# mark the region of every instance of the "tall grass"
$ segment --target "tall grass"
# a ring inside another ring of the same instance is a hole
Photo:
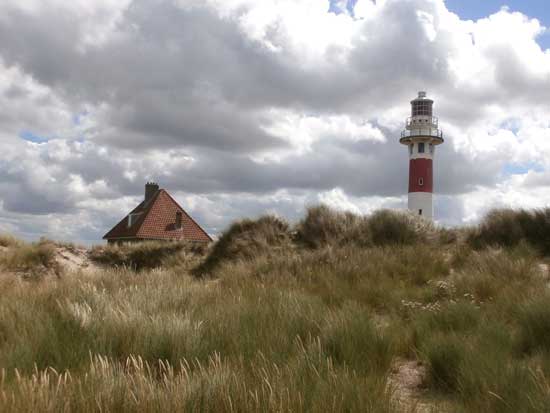
[[[298,291],[267,289],[256,283],[243,283],[239,289],[210,281],[204,282],[169,272],[143,272],[137,278],[130,270],[117,270],[35,285],[8,282],[0,284],[0,291],[8,297],[0,303],[0,365],[4,370],[4,378],[0,386],[0,411],[31,411],[39,406],[41,411],[56,411],[63,406],[70,411],[94,411],[98,405],[105,411],[170,411],[180,408],[196,411],[322,411],[328,406],[335,411],[391,411],[389,399],[385,391],[384,374],[391,359],[390,340],[378,335],[371,322],[369,309],[355,306],[335,312],[313,295]],[[31,397],[22,397],[28,391],[32,393]]]
[[[137,271],[146,270],[162,267],[187,266],[197,265],[197,258],[204,254],[205,246],[186,242],[156,241],[145,241],[147,242],[131,243],[117,245],[95,246],[89,253],[89,258],[96,263],[109,267],[120,267],[133,269]]]
[[[139,245],[146,264],[109,266],[101,270],[28,283],[16,277],[0,276],[0,412],[88,412],[97,411],[163,412],[168,411],[241,412],[414,411],[417,401],[437,412],[545,412],[550,402],[550,371],[548,275],[542,271],[538,247],[528,240],[505,248],[472,249],[469,243],[462,243],[460,233],[451,234],[404,216],[379,213],[361,219],[321,208],[296,226],[297,234],[283,221],[270,217],[236,223],[208,253],[202,268],[215,277],[195,278],[187,266],[178,264],[187,251],[172,251],[158,262],[153,246]],[[396,404],[395,372],[402,359],[418,362],[426,371],[419,389],[409,390],[408,402]],[[121,249],[101,249],[106,263],[119,262]],[[24,248],[38,248],[38,244],[7,249],[0,257],[25,253]],[[29,257],[12,262],[32,262]]]
[[[525,303],[518,309],[518,322],[519,326],[518,341],[521,351],[531,353],[540,350],[550,353],[550,297],[546,295],[536,298]]]
[[[288,223],[281,219],[273,216],[263,216],[255,220],[247,219],[233,223],[228,230],[224,232],[215,244],[204,262],[196,268],[195,274],[201,276],[210,274],[222,264],[228,262],[233,262],[241,260],[249,260],[262,255],[275,255],[279,254],[291,246],[291,235]]]
[[[340,246],[351,245],[360,247],[394,245],[411,245],[422,241],[426,241],[428,233],[436,231],[434,227],[428,222],[407,213],[385,210],[378,211],[369,216],[362,216],[347,212],[334,211],[325,205],[310,207],[307,211],[306,217],[298,224],[296,230],[298,240],[307,246],[313,248],[320,248],[328,246]]]
[[[308,208],[305,218],[297,225],[297,232],[298,240],[308,247],[315,248],[319,248],[331,245],[343,245],[351,243],[362,246],[367,246],[371,245],[371,238],[367,218],[347,212],[342,212],[331,209],[324,205]]]
[[[529,211],[525,210],[499,209],[491,211],[487,214],[478,227],[470,233],[468,240],[471,245],[477,248],[489,245],[496,246],[504,246],[508,247],[517,245],[521,242],[527,242],[544,254],[550,254],[550,208]]]
[[[18,247],[24,244],[22,241],[11,235],[7,234],[1,234],[0,232],[0,247]]]
[[[28,244],[14,239],[4,238],[4,240],[8,239],[10,248],[0,255],[0,269],[7,271],[20,273],[27,277],[35,277],[51,273],[60,275],[62,271],[55,258],[55,245],[48,241],[41,241],[36,243]]]
[[[4,394],[0,396],[0,407],[6,411],[25,411],[56,412],[60,411],[91,412],[101,411],[114,412],[162,412],[181,411],[204,412],[263,412],[267,411],[318,412],[335,411],[392,412],[391,404],[385,394],[384,383],[360,377],[334,366],[318,347],[313,349],[302,348],[293,363],[286,366],[274,364],[265,359],[258,358],[253,365],[242,362],[227,362],[215,354],[205,363],[182,361],[177,367],[165,362],[149,363],[138,357],[131,357],[124,361],[118,361],[98,356],[92,357],[87,368],[78,376],[57,372],[51,369],[34,373],[29,377],[19,376],[11,383],[3,384]]]

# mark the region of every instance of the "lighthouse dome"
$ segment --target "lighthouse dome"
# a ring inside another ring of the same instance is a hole
[[[411,110],[412,108],[411,115],[414,116],[433,116],[433,105],[434,101],[428,98],[426,91],[418,91],[418,97],[411,101]]]

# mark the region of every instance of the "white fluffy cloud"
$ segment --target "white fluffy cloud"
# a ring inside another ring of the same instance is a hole
[[[330,13],[328,0],[198,0],[9,1],[0,4],[0,229],[32,238],[42,235],[94,242],[140,199],[144,181],[154,178],[171,191],[210,232],[221,231],[233,218],[270,212],[297,220],[307,205],[322,201],[338,208],[367,213],[381,207],[404,208],[407,185],[407,154],[397,139],[409,111],[408,101],[425,88],[433,99],[447,142],[439,148],[436,163],[437,216],[442,223],[457,224],[476,221],[489,206],[537,207],[546,205],[544,194],[550,191],[550,51],[541,49],[536,39],[546,30],[538,20],[506,8],[477,21],[467,21],[448,11],[443,0],[358,0],[351,14],[347,0],[334,4]]]

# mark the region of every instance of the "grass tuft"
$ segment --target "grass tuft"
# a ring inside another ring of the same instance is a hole
[[[61,275],[62,271],[55,258],[55,245],[47,241],[42,241],[37,243],[27,244],[22,243],[12,247],[0,255],[0,267],[7,271],[20,273],[29,278],[35,278],[49,273],[53,273],[57,275]]]
[[[93,261],[104,266],[129,268],[138,271],[154,269],[163,266],[168,267],[185,265],[187,261],[195,262],[192,257],[203,254],[202,246],[184,242],[158,241],[148,241],[146,242],[132,243],[117,245],[96,246],[89,252],[89,258]]]
[[[368,224],[372,239],[373,244],[378,246],[391,245],[412,245],[422,241],[426,241],[427,232],[432,228],[430,223],[407,213],[403,213],[387,210],[382,210],[376,212],[369,217]]]
[[[19,247],[25,244],[24,243],[24,242],[8,234],[0,234],[0,247],[6,247],[4,248],[15,247]]]
[[[523,242],[527,242],[544,254],[550,254],[550,208],[529,211],[525,210],[497,209],[490,212],[486,215],[478,227],[469,234],[468,241],[473,247],[478,248],[489,246],[513,247]]]
[[[282,219],[272,216],[263,216],[256,220],[246,219],[232,224],[228,230],[224,232],[212,248],[205,261],[194,270],[197,275],[204,275],[212,273],[215,270],[223,263],[234,262],[240,260],[250,260],[254,258],[265,254],[276,255],[280,253],[291,246],[291,235],[288,223]]]
[[[550,352],[550,297],[546,296],[539,297],[524,304],[518,311],[518,325],[519,323],[518,340],[519,347],[522,352],[531,354],[536,351],[541,350],[546,352]]]
[[[323,205],[308,208],[306,216],[297,226],[297,237],[299,241],[308,247],[313,248],[320,248],[328,246],[339,246],[353,243],[354,245],[363,246],[371,245],[370,231],[368,225],[368,220],[364,217],[353,214],[349,212],[342,212],[331,209]]]
[[[446,392],[457,392],[459,384],[461,368],[464,361],[466,350],[463,342],[459,337],[452,335],[435,335],[425,342],[420,351],[428,367],[430,385],[435,389]]]

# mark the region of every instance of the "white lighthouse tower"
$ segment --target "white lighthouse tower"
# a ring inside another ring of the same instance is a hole
[[[406,128],[401,134],[400,143],[409,147],[409,176],[408,209],[414,213],[429,219],[433,219],[433,161],[435,154],[435,146],[444,143],[441,129],[439,130],[437,117],[433,117],[433,100],[427,98],[426,93],[421,91],[416,99],[411,101],[411,115],[406,122]]]

